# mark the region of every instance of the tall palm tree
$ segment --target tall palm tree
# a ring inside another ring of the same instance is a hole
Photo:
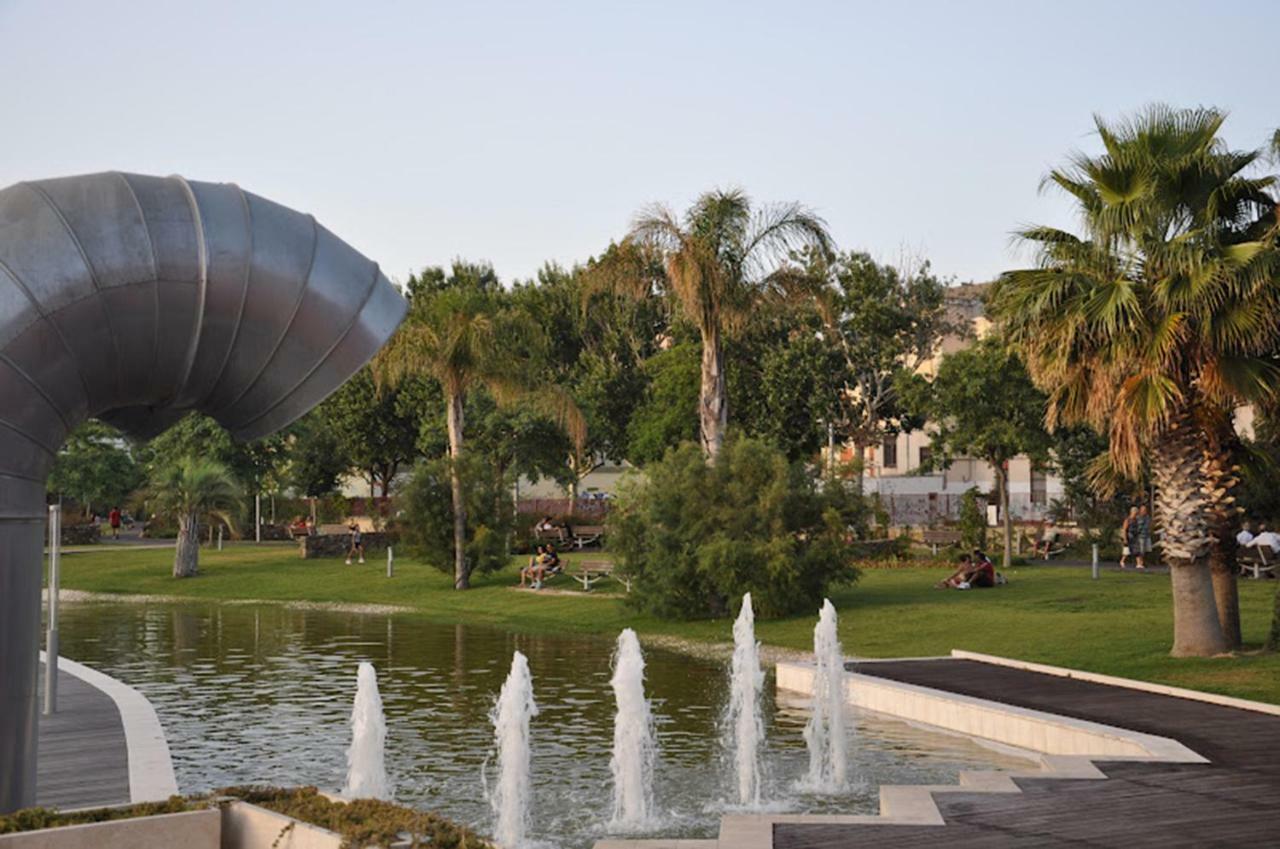
[[[592,271],[595,279],[616,290],[639,296],[664,293],[673,299],[685,317],[697,327],[702,341],[701,382],[699,409],[701,447],[709,459],[715,457],[723,444],[728,412],[723,345],[723,334],[741,323],[762,297],[788,292],[802,275],[787,262],[793,252],[809,248],[830,254],[833,242],[822,219],[798,203],[767,205],[754,210],[748,196],[739,189],[707,191],[680,217],[663,204],[644,208],[634,220],[626,242],[659,258],[666,274],[654,275],[647,263],[628,261],[636,252],[625,250],[614,253],[615,262],[603,262]]]
[[[1024,352],[1034,379],[1050,395],[1047,424],[1086,422],[1110,436],[1110,463],[1121,473],[1134,475],[1146,458],[1157,489],[1155,513],[1174,588],[1174,656],[1214,654],[1230,648],[1230,622],[1225,633],[1217,608],[1211,562],[1239,519],[1231,492],[1238,483],[1227,438],[1235,406],[1273,401],[1280,377],[1271,355],[1280,336],[1280,259],[1277,254],[1272,177],[1248,177],[1261,152],[1229,150],[1218,136],[1225,115],[1212,109],[1178,110],[1154,105],[1124,123],[1094,118],[1105,151],[1100,156],[1073,155],[1067,168],[1052,171],[1044,181],[1072,197],[1083,224],[1080,235],[1049,227],[1035,227],[1018,234],[1038,252],[1039,267],[1005,273],[992,294],[993,313]],[[1233,575],[1218,588],[1220,594],[1235,594]]]
[[[215,461],[188,457],[157,469],[148,487],[148,502],[157,514],[174,517],[179,525],[174,558],[173,577],[180,578],[195,576],[198,571],[200,522],[204,520],[222,521],[231,528],[235,527],[233,515],[241,506],[241,493],[238,485],[226,466]]]
[[[465,558],[467,513],[460,463],[464,449],[466,394],[478,387],[485,387],[501,407],[520,404],[548,416],[567,432],[579,451],[585,439],[585,423],[581,413],[566,391],[537,377],[538,355],[543,343],[541,329],[526,316],[504,307],[497,291],[465,278],[413,295],[408,319],[372,364],[376,380],[393,385],[411,375],[426,375],[438,381],[443,389],[449,445],[453,524],[455,589],[469,589],[470,569]]]

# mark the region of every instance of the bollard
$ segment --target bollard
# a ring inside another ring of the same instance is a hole
[[[389,578],[393,577],[393,551],[391,546],[388,546],[387,551],[387,577]]]
[[[50,505],[49,510],[49,544],[48,613],[45,678],[43,713],[49,716],[56,711],[59,639],[58,634],[58,609],[60,554],[61,505]]]
[[[223,548],[223,529],[220,525],[217,530],[217,550],[222,552]]]
[[[1096,580],[1099,576],[1099,553],[1098,546],[1095,542],[1092,546],[1092,578]]]

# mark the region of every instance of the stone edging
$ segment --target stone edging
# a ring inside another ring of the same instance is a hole
[[[1269,704],[1230,696],[1131,679],[1031,662],[957,649],[953,649],[950,658],[968,660],[1117,687],[1125,688],[1267,714],[1280,716],[1280,705]]]
[[[58,670],[64,671],[109,696],[115,704],[123,726],[127,746],[130,799],[134,803],[153,801],[161,801],[179,793],[166,738],[153,706],[140,692],[101,672],[66,658],[58,656]],[[41,666],[45,663],[45,651],[40,651]]]

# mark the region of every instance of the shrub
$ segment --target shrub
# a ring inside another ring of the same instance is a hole
[[[418,463],[403,494],[404,513],[397,525],[402,540],[407,550],[441,571],[452,573],[454,566],[453,517],[449,458]],[[461,463],[464,497],[467,509],[466,558],[473,573],[494,571],[506,567],[515,519],[510,492],[506,484],[481,457],[464,455]]]
[[[800,464],[790,464],[780,450],[753,439],[730,439],[712,465],[706,462],[698,446],[685,442],[625,481],[609,522],[610,546],[621,571],[634,579],[628,602],[659,617],[683,619],[726,615],[740,594],[751,592],[757,616],[773,617],[816,608],[831,584],[856,580],[854,539],[865,532],[866,503],[846,485],[819,486]]]
[[[987,550],[987,523],[983,508],[978,502],[979,492],[976,487],[971,487],[962,494],[959,512],[959,529],[961,536],[961,547],[967,549],[978,549]]]

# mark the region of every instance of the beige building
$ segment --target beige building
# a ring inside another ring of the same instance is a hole
[[[993,469],[984,461],[972,458],[956,459],[947,470],[939,473],[920,473],[919,468],[930,457],[929,425],[922,430],[887,438],[880,446],[868,448],[864,459],[865,490],[869,493],[878,493],[894,524],[920,525],[957,515],[960,499],[964,492],[975,486],[982,494],[993,493],[997,485]],[[989,284],[965,284],[949,288],[946,296],[950,321],[954,324],[971,328],[971,334],[950,334],[941,341],[936,356],[922,363],[918,370],[922,375],[933,376],[941,357],[965,347],[988,332],[992,324],[985,315],[983,299]],[[1050,502],[1064,495],[1060,479],[1033,466],[1027,457],[1016,457],[1009,464],[1010,510],[1016,520],[1038,520],[1043,518]],[[843,453],[846,460],[852,459],[852,448],[846,447]]]

